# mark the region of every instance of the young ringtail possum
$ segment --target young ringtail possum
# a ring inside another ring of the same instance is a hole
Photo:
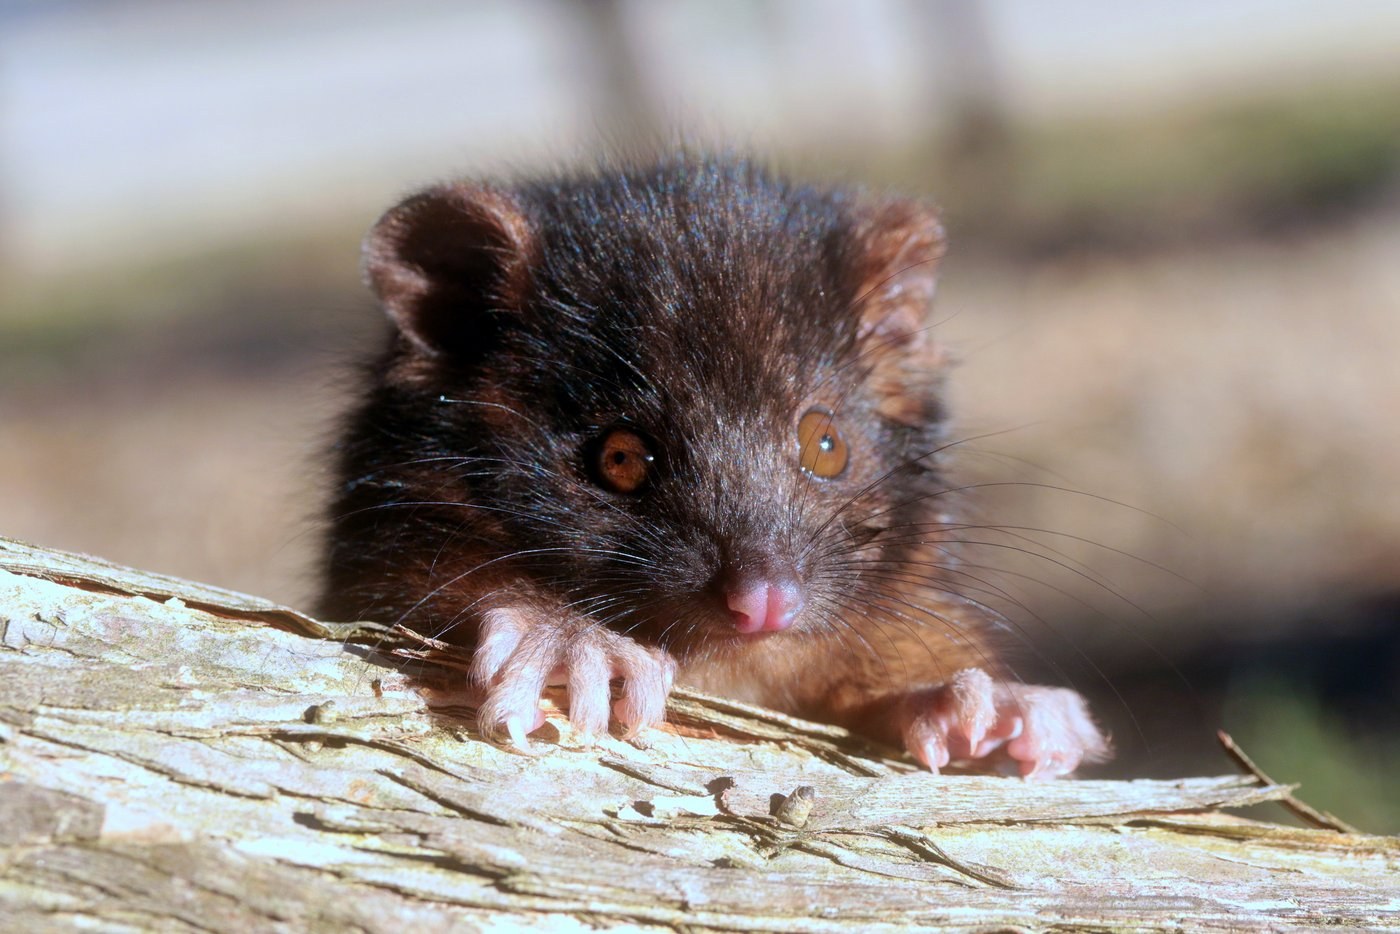
[[[392,208],[371,231],[364,246],[367,277],[395,328],[341,440],[322,617],[396,622],[473,647],[482,728],[521,744],[543,721],[538,702],[547,683],[565,683],[572,726],[597,735],[613,716],[629,734],[661,721],[672,682],[836,724],[900,745],[933,771],[957,759],[1014,764],[1023,775],[1054,776],[1106,755],[1107,743],[1073,690],[1017,684],[999,661],[995,616],[960,594],[954,497],[942,475],[948,438],[941,388],[945,365],[926,319],[945,242],[936,212],[919,202],[792,184],[743,159],[687,155],[510,185],[458,182],[431,188]]]

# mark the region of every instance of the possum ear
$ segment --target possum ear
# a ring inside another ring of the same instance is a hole
[[[395,206],[380,219],[366,237],[363,248],[365,277],[389,316],[414,351],[430,357],[479,350],[488,344],[499,327],[497,311],[517,310],[524,300],[534,239],[528,221],[514,197],[500,190],[466,184],[450,184],[427,190]]]
[[[878,395],[878,412],[889,421],[912,427],[941,424],[946,417],[939,389],[947,363],[942,346],[929,335],[928,311],[935,292],[938,267],[946,249],[944,232],[935,209],[913,201],[892,201],[870,206],[857,221],[856,238],[860,252],[857,258],[859,329],[857,335],[861,351],[870,363],[869,383]]]
[[[932,342],[926,337],[926,316],[935,292],[938,266],[946,250],[945,234],[936,210],[918,202],[902,200],[877,204],[865,209],[857,220],[856,240],[863,252],[858,261],[861,344],[878,353],[883,349],[916,352],[928,349]]]

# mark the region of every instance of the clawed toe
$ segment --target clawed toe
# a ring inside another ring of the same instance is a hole
[[[675,660],[661,650],[644,648],[634,643],[622,665],[623,689],[622,696],[614,706],[614,712],[629,739],[645,728],[658,725],[664,720],[665,702],[674,683],[676,667]]]

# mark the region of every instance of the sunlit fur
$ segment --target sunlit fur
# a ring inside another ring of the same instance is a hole
[[[845,191],[791,185],[742,160],[678,155],[655,162],[502,189],[528,239],[489,246],[500,265],[523,269],[504,287],[485,265],[482,282],[453,285],[489,298],[454,321],[436,306],[427,341],[410,339],[418,311],[409,306],[347,424],[339,451],[341,484],[333,508],[322,615],[401,623],[471,645],[485,609],[520,604],[581,616],[672,652],[681,662],[681,680],[844,723],[911,686],[936,684],[968,664],[997,670],[986,641],[990,620],[957,594],[977,589],[950,549],[959,534],[948,513],[957,503],[941,476],[945,437],[939,366],[931,335],[881,327],[882,303],[908,300],[904,291],[881,292],[882,281],[904,274],[932,278],[936,255],[908,254],[871,234],[881,199]],[[718,581],[736,569],[759,576],[774,567],[794,567],[806,589],[806,606],[791,630],[757,640],[736,634]],[[616,427],[637,433],[656,457],[643,489],[625,496],[600,486],[589,459],[600,440]],[[849,466],[834,480],[815,479],[801,469],[796,424],[815,405],[832,412],[849,452]]]

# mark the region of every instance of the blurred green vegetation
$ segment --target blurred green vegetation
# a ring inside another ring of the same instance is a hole
[[[1332,813],[1362,831],[1377,834],[1400,833],[1400,795],[1396,791],[1394,777],[1400,769],[1400,734],[1395,734],[1392,723],[1376,723],[1372,729],[1359,729],[1315,696],[1306,683],[1262,675],[1243,682],[1233,690],[1225,712],[1234,739],[1274,781],[1300,785],[1297,795],[1313,807]],[[1302,823],[1290,813],[1286,820]],[[1270,818],[1286,819],[1271,813]]]
[[[1400,80],[1257,96],[1114,118],[980,130],[982,139],[964,151],[952,150],[937,138],[879,161],[881,180],[921,191],[943,203],[959,239],[1037,253],[1090,242],[1097,248],[1151,247],[1204,235],[1257,236],[1284,227],[1323,221],[1346,212],[1366,209],[1400,183]]]
[[[327,335],[345,332],[337,346],[354,339],[379,318],[368,311],[369,297],[360,286],[358,268],[359,225],[348,224],[341,230],[278,231],[256,241],[228,244],[193,255],[153,258],[150,262],[20,283],[0,314],[0,384],[18,385],[63,376],[74,368],[102,372],[132,371],[153,362],[193,365],[220,360],[254,362],[271,354],[285,359],[324,344]]]
[[[1287,92],[1093,121],[982,127],[973,147],[959,145],[955,132],[881,154],[816,151],[790,160],[797,170],[828,173],[834,165],[862,166],[862,178],[926,194],[943,205],[959,250],[983,250],[1022,258],[1084,245],[1106,250],[1146,249],[1209,236],[1257,236],[1368,209],[1400,186],[1400,80]],[[293,223],[250,240],[195,254],[61,276],[29,277],[5,269],[10,291],[0,315],[0,374],[24,380],[109,350],[126,335],[169,335],[171,326],[197,319],[245,333],[295,334],[346,319],[334,312],[362,301],[356,269],[358,237],[371,218],[346,216],[343,221],[300,229]]]

